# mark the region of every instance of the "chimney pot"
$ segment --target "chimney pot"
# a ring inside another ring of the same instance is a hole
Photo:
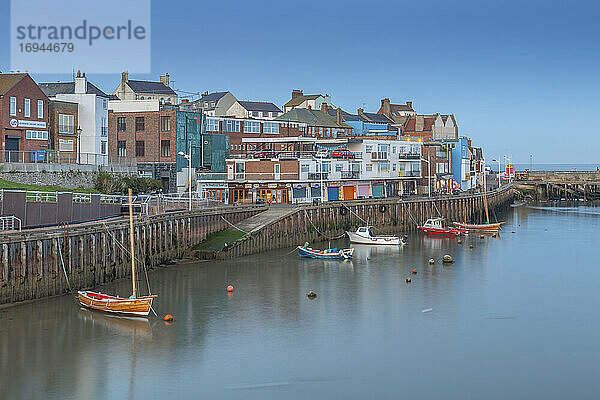
[[[293,91],[292,89],[292,99],[297,98],[295,97],[299,97],[303,95],[303,91],[301,90],[294,89]]]
[[[81,72],[79,69],[77,72],[77,76],[78,78],[81,77]]]
[[[337,108],[336,113],[336,121],[338,125],[341,125],[342,123],[342,112],[341,108]]]
[[[122,72],[122,83],[124,83],[128,81],[128,72]]]
[[[410,101],[407,101],[406,104],[408,107],[412,108],[412,101],[408,102]]]
[[[169,74],[167,73],[163,75],[160,75],[160,82],[164,84],[165,86],[169,86]]]

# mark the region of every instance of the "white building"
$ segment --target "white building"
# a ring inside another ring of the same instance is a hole
[[[109,161],[108,152],[108,102],[109,96],[88,81],[85,75],[79,72],[74,82],[42,83],[38,85],[46,94],[50,98],[71,102],[78,104],[78,117],[79,125],[76,129],[79,137],[78,155],[80,163],[94,165],[107,165]]]

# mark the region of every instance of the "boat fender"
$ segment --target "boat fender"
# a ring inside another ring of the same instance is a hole
[[[413,275],[416,275],[417,274],[417,270],[416,269],[412,269],[412,271],[411,271]]]
[[[339,209],[339,211],[340,215],[344,216],[348,214],[348,210],[347,207],[343,206],[342,205]]]
[[[385,213],[387,210],[387,206],[385,205],[381,205],[379,206],[379,210],[381,213]]]
[[[166,314],[163,319],[166,322],[172,322],[174,319],[175,318],[171,315],[170,314]]]
[[[428,263],[432,265],[435,264],[435,260],[432,258],[431,259],[430,258],[428,262],[430,262]]]
[[[406,278],[406,283],[411,283],[411,278],[409,277]]]
[[[314,291],[310,291],[307,293],[307,297],[310,299],[313,299],[317,297],[317,295]]]
[[[228,285],[227,288],[227,292],[233,292],[234,288],[232,285]]]

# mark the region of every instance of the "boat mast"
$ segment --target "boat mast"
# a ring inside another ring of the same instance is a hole
[[[136,295],[136,290],[135,269],[134,246],[133,222],[132,196],[132,190],[130,187],[128,190],[129,214],[130,236],[131,265],[132,269],[132,295],[135,299]]]

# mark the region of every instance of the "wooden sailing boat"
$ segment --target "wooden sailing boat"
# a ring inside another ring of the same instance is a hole
[[[452,223],[457,227],[471,231],[475,231],[484,233],[497,233],[504,222],[490,223],[487,199],[487,195],[486,194],[487,190],[485,178],[485,170],[481,173],[483,173],[483,194],[484,204],[486,219],[486,224],[472,224],[456,222]]]
[[[89,291],[78,291],[78,298],[81,305],[88,308],[100,311],[126,315],[147,316],[151,309],[153,299],[158,295],[151,295],[139,297],[136,296],[135,264],[134,249],[133,221],[132,202],[132,190],[129,189],[128,197],[129,203],[130,246],[131,256],[132,280],[132,296],[126,298],[104,294],[99,292]]]

